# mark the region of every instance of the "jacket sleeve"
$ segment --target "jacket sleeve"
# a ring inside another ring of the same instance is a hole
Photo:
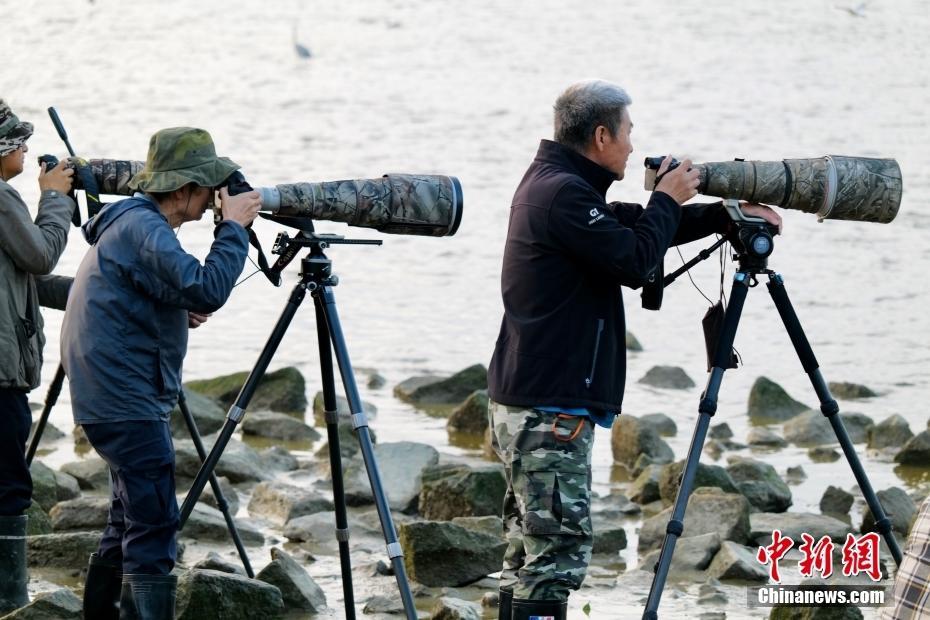
[[[560,190],[549,213],[548,230],[550,237],[568,253],[584,263],[591,269],[628,286],[640,286],[662,259],[678,227],[681,209],[671,197],[661,192],[654,192],[646,208],[636,217],[631,217],[634,210],[623,208],[619,214],[610,215],[601,197],[590,188],[579,183],[569,183]]]
[[[705,204],[689,204],[682,208],[679,224],[671,245],[681,245],[715,234],[726,234],[731,220],[720,202]],[[610,210],[624,226],[632,227],[643,212],[643,207],[636,204],[617,202],[612,202],[607,205]]]
[[[46,307],[59,310],[65,310],[67,299],[74,278],[66,276],[48,275],[46,276],[36,276],[35,280],[38,297],[40,305]]]
[[[214,312],[224,304],[230,295],[236,279],[243,269],[248,249],[248,238],[244,228],[235,222],[224,222],[217,227],[214,242],[202,266],[196,258],[184,252],[171,228],[165,225],[153,226],[144,239],[130,274],[135,286],[150,296],[164,303],[189,310],[203,312]]]
[[[39,204],[38,214],[34,222],[30,218],[29,210],[18,193],[11,187],[4,183],[0,185],[0,247],[7,253],[18,268],[30,274],[43,275],[50,273],[57,262],[66,245],[71,215],[75,205],[72,199],[55,191],[46,190],[42,193]]]

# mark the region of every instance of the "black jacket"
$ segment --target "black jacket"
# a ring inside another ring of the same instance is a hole
[[[543,140],[513,199],[502,267],[503,321],[489,369],[489,397],[504,405],[584,407],[620,412],[624,390],[626,362],[625,325],[621,286],[640,287],[662,262],[667,247],[726,230],[728,219],[720,203],[683,209],[668,195],[654,191],[645,210],[641,205],[605,202],[605,193],[616,177],[612,172],[559,143]]]

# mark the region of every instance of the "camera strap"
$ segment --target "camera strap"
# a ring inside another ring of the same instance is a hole
[[[250,245],[257,250],[257,261],[259,269],[274,286],[281,286],[281,277],[280,273],[284,266],[278,269],[277,263],[274,267],[270,266],[259,240],[253,228],[250,225],[247,230]]]

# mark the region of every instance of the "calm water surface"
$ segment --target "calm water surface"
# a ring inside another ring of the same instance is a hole
[[[919,0],[869,3],[859,18],[826,1],[740,2],[509,2],[392,1],[251,3],[99,0],[93,3],[1,2],[5,22],[0,94],[37,127],[25,173],[14,182],[31,205],[37,198],[35,154],[65,152],[43,110],[56,105],[76,148],[82,156],[144,159],[149,135],[163,126],[197,125],[211,130],[221,152],[239,162],[254,185],[378,176],[388,171],[454,174],[462,180],[466,209],[460,233],[449,239],[391,236],[323,221],[319,230],[386,241],[383,247],[337,247],[329,252],[341,281],[335,293],[353,361],[387,376],[388,387],[362,393],[380,409],[373,425],[381,441],[408,439],[430,443],[452,454],[442,420],[428,417],[391,397],[391,386],[413,374],[453,371],[490,358],[500,321],[499,272],[510,198],[541,137],[551,137],[551,104],[562,88],[579,79],[596,76],[623,84],[633,96],[634,152],[626,181],[614,185],[609,198],[644,202],[639,157],[669,152],[703,161],[851,155],[897,158],[903,171],[905,192],[900,214],[892,225],[834,222],[820,224],[810,215],[785,211],[785,231],[769,264],[782,274],[827,380],[863,382],[882,396],[844,406],[879,420],[898,412],[918,431],[928,425],[930,306],[928,229],[930,101],[930,12]],[[686,451],[705,374],[700,320],[708,304],[684,277],[669,290],[661,313],[643,311],[635,294],[627,295],[628,323],[646,350],[630,356],[626,413],[664,412],[678,421],[679,433],[670,442],[679,455]],[[247,369],[254,362],[297,277],[295,263],[278,290],[258,276],[241,283],[220,313],[191,335],[185,378],[202,378]],[[766,292],[755,291],[748,300],[736,343],[746,365],[725,375],[718,416],[744,441],[749,428],[745,402],[753,380],[765,374],[808,405],[817,403]],[[811,464],[804,450],[791,447],[767,458],[780,471],[802,464],[809,478],[793,489],[795,510],[814,512],[827,483],[849,488],[856,484],[844,463]],[[308,377],[310,397],[319,389],[313,314],[309,304],[297,316],[271,368],[294,364]],[[645,591],[587,590],[576,597],[575,619],[584,600],[619,617],[636,615]],[[889,460],[867,456],[866,465],[877,490],[896,485],[924,495],[930,487],[925,471],[901,477]],[[654,390],[635,381],[657,364],[681,365],[699,386],[683,392]],[[624,476],[612,468],[607,433],[600,434],[594,457],[596,491],[606,495]],[[189,251],[204,257],[212,239],[209,222],[186,224],[178,234]],[[57,364],[60,313],[47,312],[46,384]],[[681,596],[667,595],[662,606],[668,617],[692,617],[694,587]],[[73,274],[87,246],[74,230],[57,272]],[[693,269],[694,282],[714,298],[720,274],[714,260]],[[733,588],[727,617],[764,617],[744,606],[744,590]],[[69,398],[64,394],[51,422],[70,431]],[[45,459],[56,466],[75,457],[68,441]],[[306,62],[293,53],[293,30],[315,56]],[[261,221],[255,225],[267,248],[280,227]],[[337,579],[325,584],[333,606],[340,596]],[[681,263],[674,251],[667,258],[669,270]],[[683,247],[685,259],[704,246]],[[636,564],[635,552],[626,551],[628,567]]]

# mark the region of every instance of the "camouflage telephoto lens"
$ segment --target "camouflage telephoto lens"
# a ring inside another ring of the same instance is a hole
[[[346,180],[326,182],[282,184],[274,187],[256,188],[262,195],[262,211],[272,211],[277,216],[344,222],[350,225],[375,229],[386,233],[431,236],[447,236],[455,234],[460,224],[463,211],[463,197],[460,183],[456,177],[437,175],[390,174],[374,179]]]
[[[99,193],[105,194],[131,196],[134,192],[129,187],[129,181],[136,174],[142,171],[145,162],[128,160],[92,159],[86,162],[89,167],[98,186]]]
[[[820,221],[831,219],[883,223],[891,223],[899,210],[902,194],[902,179],[900,167],[894,159],[865,158],[830,155],[821,158],[803,159],[788,159],[781,161],[740,161],[693,164],[700,173],[698,192],[707,195],[763,203],[816,214]]]

